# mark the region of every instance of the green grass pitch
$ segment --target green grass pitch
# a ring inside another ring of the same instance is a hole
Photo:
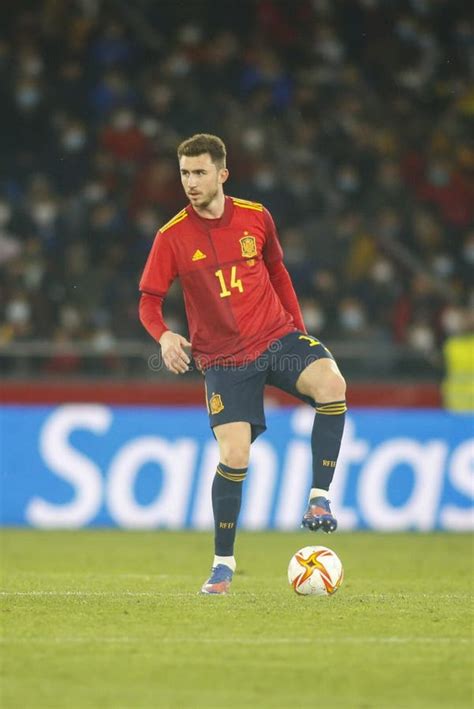
[[[287,708],[300,707],[470,709],[472,705],[472,619],[471,613],[472,540],[468,535],[341,533],[331,536],[302,533],[240,533],[237,547],[239,569],[228,597],[199,596],[197,592],[208,571],[212,541],[210,533],[97,531],[53,532],[5,530],[2,534],[2,675],[0,703],[3,709],[93,709],[150,709],[218,707]],[[343,561],[347,579],[333,598],[299,597],[287,586],[286,569],[289,558],[299,547],[319,543],[333,548]]]

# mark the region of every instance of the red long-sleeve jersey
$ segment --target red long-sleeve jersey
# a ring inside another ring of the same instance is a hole
[[[190,204],[159,230],[148,258],[140,283],[140,318],[147,331],[157,340],[167,328],[162,315],[162,303],[173,280],[179,276],[182,285],[193,355],[199,366],[204,369],[214,363],[238,364],[255,359],[275,340],[294,330],[305,330],[300,308],[288,273],[283,263],[283,254],[271,215],[261,204],[226,196],[223,216],[217,220],[202,219]]]

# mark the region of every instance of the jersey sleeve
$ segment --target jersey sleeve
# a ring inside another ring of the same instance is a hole
[[[171,284],[178,274],[175,258],[169,237],[158,231],[148,258],[140,281],[139,288],[142,293],[139,305],[139,313],[140,319],[145,328],[154,339],[158,341],[163,333],[169,329],[163,319],[162,312],[163,301]]]
[[[263,250],[263,258],[268,267],[268,265],[276,261],[283,262],[283,252],[277,233],[276,227],[273,219],[269,211],[265,207],[263,211],[266,238]]]
[[[280,300],[285,310],[292,316],[296,329],[306,332],[302,314],[290,276],[283,262],[283,252],[272,216],[268,210],[264,209],[264,214],[266,239],[263,251],[263,257],[267,267],[272,285]]]
[[[140,281],[139,288],[143,293],[147,293],[164,297],[167,293],[171,284],[178,274],[175,256],[171,245],[169,236],[165,235],[158,231],[148,258]]]
[[[139,314],[140,320],[143,325],[152,338],[158,341],[163,333],[169,329],[163,318],[162,309],[164,297],[151,294],[143,291],[139,303]]]

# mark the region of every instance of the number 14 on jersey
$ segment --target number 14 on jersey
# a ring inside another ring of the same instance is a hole
[[[218,279],[221,287],[220,296],[222,298],[230,296],[233,293],[228,289],[224,275],[223,271],[224,270],[220,269],[215,272],[215,275]],[[243,285],[241,279],[236,277],[237,268],[235,265],[231,267],[230,276],[230,288],[234,288],[238,289],[241,294],[243,291]]]

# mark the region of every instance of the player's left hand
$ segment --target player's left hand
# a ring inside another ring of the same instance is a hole
[[[190,348],[191,344],[186,338],[179,334],[167,330],[160,338],[159,342],[161,346],[163,360],[167,369],[176,374],[183,374],[189,370],[190,358],[183,348]]]

